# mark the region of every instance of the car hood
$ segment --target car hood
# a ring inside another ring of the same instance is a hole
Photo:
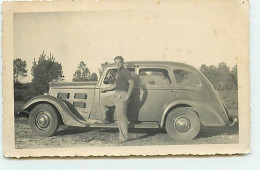
[[[69,88],[67,89],[72,88],[70,89],[75,88],[95,88],[98,82],[96,81],[93,81],[89,82],[51,82],[50,84],[50,88]]]

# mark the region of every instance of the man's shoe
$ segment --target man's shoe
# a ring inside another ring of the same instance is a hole
[[[91,124],[102,123],[102,121],[94,119],[88,119],[86,120],[87,124]]]
[[[118,141],[117,144],[118,145],[126,143],[128,140],[127,138],[126,140],[122,140],[124,141],[120,140]]]
[[[109,124],[110,122],[106,120],[102,122],[105,124]]]

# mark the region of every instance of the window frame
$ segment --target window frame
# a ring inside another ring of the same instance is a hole
[[[167,71],[168,73],[169,78],[170,82],[170,84],[168,85],[146,85],[147,88],[173,88],[171,87],[175,84],[175,80],[173,80],[173,78],[172,74],[171,74],[169,69],[167,67],[151,66],[138,66],[137,73],[137,74],[140,78],[140,70],[145,69],[162,69]],[[138,87],[142,87],[143,86],[138,84]]]

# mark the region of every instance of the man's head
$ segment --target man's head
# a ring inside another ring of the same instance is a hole
[[[119,70],[123,67],[124,61],[123,57],[121,56],[116,56],[114,59],[114,61],[118,70]]]

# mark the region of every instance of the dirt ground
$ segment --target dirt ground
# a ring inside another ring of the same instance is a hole
[[[227,126],[223,127],[216,127],[212,128],[206,127],[202,128],[198,136],[194,139],[192,141],[182,142],[175,141],[171,139],[164,129],[130,129],[129,136],[130,140],[122,144],[118,144],[118,129],[111,129],[89,128],[71,127],[63,125],[59,129],[55,136],[49,137],[44,137],[36,136],[31,130],[28,124],[28,118],[24,117],[16,117],[15,122],[15,132],[16,148],[22,149],[27,148],[35,148],[78,147],[101,146],[137,146],[160,145],[170,145],[203,144],[223,144],[238,143],[238,125],[236,124],[231,127]]]

